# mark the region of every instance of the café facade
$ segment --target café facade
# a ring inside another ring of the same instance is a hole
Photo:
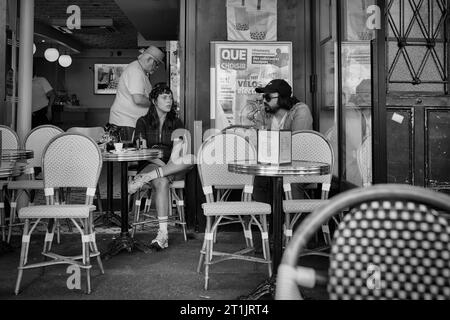
[[[415,185],[449,193],[450,187],[450,171],[449,18],[450,0],[407,1],[399,0],[258,0],[249,1],[203,0],[138,1],[106,0],[86,1],[26,0],[16,1],[0,0],[0,123],[14,129],[22,139],[31,128],[31,81],[34,71],[47,78],[58,94],[54,107],[54,123],[65,130],[72,126],[105,126],[115,93],[102,85],[103,77],[113,82],[120,74],[120,68],[134,60],[140,49],[152,44],[164,49],[166,53],[166,66],[151,77],[152,84],[163,81],[171,84],[179,107],[178,112],[192,138],[192,152],[196,151],[210,129],[222,129],[230,125],[252,125],[252,113],[258,110],[258,99],[253,88],[267,83],[272,76],[284,77],[292,86],[294,95],[309,106],[313,116],[313,128],[327,137],[333,146],[336,161],[333,174],[332,193],[338,193],[347,189],[381,183],[395,183]],[[204,219],[199,198],[203,195],[196,171],[192,170],[186,181],[187,223],[198,231],[203,229]],[[47,53],[55,47],[61,55],[69,56],[72,62],[48,61]],[[262,64],[271,66],[258,69]]]

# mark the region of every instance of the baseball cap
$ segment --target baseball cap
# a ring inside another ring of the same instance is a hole
[[[274,93],[276,92],[280,94],[280,96],[286,97],[290,97],[292,93],[292,89],[291,87],[285,80],[281,79],[275,79],[271,81],[264,87],[259,87],[254,90],[258,93]]]
[[[151,45],[146,49],[142,49],[140,50],[141,54],[148,54],[157,61],[161,64],[165,63],[164,62],[164,54],[160,49],[155,46]]]

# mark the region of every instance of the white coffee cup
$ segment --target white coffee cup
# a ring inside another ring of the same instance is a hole
[[[116,152],[121,152],[123,149],[123,143],[114,143],[114,145]]]

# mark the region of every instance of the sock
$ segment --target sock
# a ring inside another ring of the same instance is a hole
[[[158,217],[159,223],[159,229],[163,232],[168,233],[168,228],[167,230],[168,224],[167,219],[168,221],[168,216],[165,217]]]

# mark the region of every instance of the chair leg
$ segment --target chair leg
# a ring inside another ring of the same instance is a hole
[[[4,195],[4,191],[2,188],[0,191],[0,226],[2,234],[2,241],[6,241],[6,219],[5,212]]]
[[[197,273],[200,273],[201,271],[202,265],[203,267],[204,258],[206,250],[206,233],[205,235],[201,250],[200,251],[200,255],[197,268]]]
[[[20,288],[20,284],[22,279],[23,273],[23,267],[25,266],[27,259],[29,243],[30,238],[28,233],[29,231],[29,226],[30,224],[29,219],[26,219],[25,222],[22,239],[21,251],[18,270],[18,274],[16,282],[15,291],[15,295],[18,295]]]
[[[96,242],[95,232],[94,227],[94,220],[93,213],[92,213],[89,218],[88,233],[92,236],[91,241],[91,250],[94,254],[98,254],[96,258],[97,258],[97,262],[99,267],[102,274],[105,274],[104,269],[99,252]]]
[[[204,289],[208,291],[209,281],[209,270],[212,258],[213,243],[213,239],[211,231],[212,223],[212,218],[208,216],[207,219],[206,223],[205,238],[206,242],[205,259],[205,280]]]
[[[175,192],[176,193],[178,197],[177,202],[177,209],[179,216],[180,223],[182,227],[184,237],[184,241],[187,242],[187,237],[186,224],[184,206],[184,200],[183,189],[178,189],[178,194],[176,189]]]
[[[328,223],[326,223],[322,225],[322,231],[324,238],[326,246],[331,244],[331,238],[330,231]]]
[[[139,221],[140,215],[140,211],[141,201],[139,193],[136,193],[134,196],[136,200],[134,202],[134,217],[132,226],[131,237],[134,238],[137,226],[137,224]]]
[[[17,191],[13,191],[12,194],[11,200],[12,198],[12,200],[10,204],[9,224],[7,239],[7,243],[10,243],[11,238],[12,234],[12,229],[15,222],[17,205],[16,192]]]
[[[288,244],[292,237],[292,230],[290,218],[290,213],[285,213],[284,226],[284,232],[283,236],[284,240],[284,245],[286,248]]]
[[[90,245],[90,240],[85,239],[85,236],[88,236],[88,228],[84,228],[83,232],[81,235],[82,239],[83,253],[83,264],[86,268],[87,286],[87,294],[91,293],[90,269],[90,250],[89,243]],[[89,217],[88,219],[84,219],[84,224],[85,226],[89,226]]]
[[[272,275],[272,264],[271,260],[270,247],[268,233],[268,227],[267,220],[265,215],[261,215],[260,220],[261,218],[262,232],[262,237],[263,255],[266,261],[268,261],[268,272],[270,278]]]

